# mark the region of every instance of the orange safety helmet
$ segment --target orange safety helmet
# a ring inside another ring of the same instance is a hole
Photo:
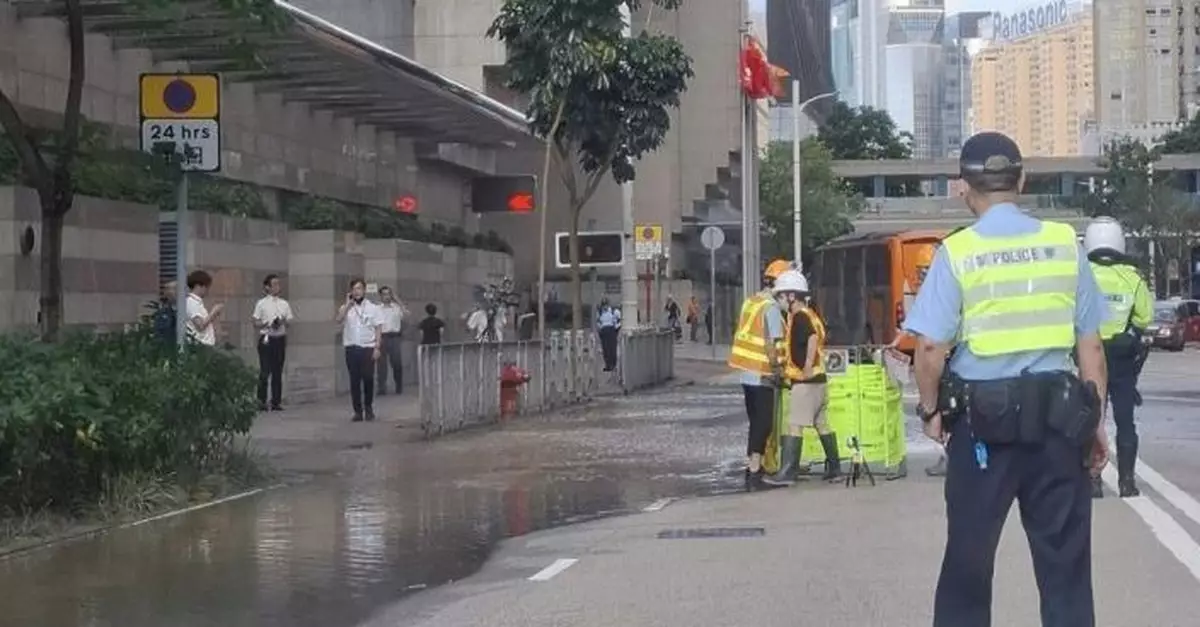
[[[766,267],[763,273],[764,278],[773,281],[785,272],[793,269],[793,264],[785,259],[777,259],[770,262]]]
[[[937,247],[934,245],[920,247],[916,254],[915,267],[918,282],[923,283],[933,262]]]

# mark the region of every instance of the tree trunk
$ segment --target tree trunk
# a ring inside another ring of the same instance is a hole
[[[571,219],[569,230],[569,245],[571,284],[572,332],[570,341],[572,346],[578,346],[578,338],[579,332],[583,327],[581,270],[580,265],[579,237],[579,223],[582,206],[572,202]],[[570,360],[572,386],[577,385],[577,360],[574,354]],[[572,390],[578,396],[579,389]]]
[[[54,205],[53,199],[44,199],[42,203],[41,230],[39,321],[41,338],[45,341],[52,342],[59,340],[63,316],[62,243],[63,229],[66,211]]]

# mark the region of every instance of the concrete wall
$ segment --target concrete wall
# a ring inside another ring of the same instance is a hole
[[[135,320],[144,311],[143,306],[155,297],[158,266],[158,209],[140,205],[90,198],[77,198],[73,209],[67,214],[63,237],[64,322],[68,325],[83,325],[115,329]],[[39,203],[35,191],[26,188],[0,187],[0,330],[34,327],[38,324],[41,244]],[[28,227],[34,234],[34,246],[28,254],[21,254],[21,238]]]
[[[462,175],[446,176],[447,168],[416,159],[412,141],[378,129],[294,103],[286,103],[276,94],[257,94],[252,84],[223,84],[222,132],[223,176],[264,186],[268,195],[275,189],[302,191],[353,202],[390,206],[396,197],[417,191],[419,180],[422,194],[461,197]],[[34,120],[51,125],[60,116],[66,92],[69,47],[66,42],[64,22],[47,18],[17,20],[13,5],[0,2],[0,88]],[[142,49],[114,49],[111,38],[90,32],[86,37],[87,63],[82,113],[92,121],[111,124],[129,146],[137,146],[138,74],[153,71],[187,71],[187,63],[154,63],[149,51]],[[423,202],[421,212],[427,217],[461,225],[461,203]],[[381,0],[363,0],[369,4],[382,4]],[[426,180],[423,170],[435,173]]]

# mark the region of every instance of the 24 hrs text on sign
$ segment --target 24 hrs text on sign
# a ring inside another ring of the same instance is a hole
[[[169,149],[180,156],[183,171],[215,172],[220,170],[221,160],[220,128],[217,120],[157,119],[147,119],[142,121],[141,136],[142,150],[146,152],[157,152]]]

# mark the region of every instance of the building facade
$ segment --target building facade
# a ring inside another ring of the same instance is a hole
[[[971,135],[972,85],[972,58],[987,45],[983,35],[983,23],[991,14],[984,12],[968,12],[947,16],[943,46],[943,64],[944,78],[942,126],[941,133],[943,142],[940,157],[957,157],[963,141]]]
[[[887,36],[885,50],[885,108],[901,130],[913,135],[913,158],[924,159],[940,156],[944,145],[943,135],[944,53],[945,11],[941,0],[889,0]]]
[[[885,46],[888,21],[888,14],[884,0],[832,0],[830,16],[831,69],[835,86],[842,100],[853,107],[862,106],[881,108],[885,107],[885,87],[884,80]]]
[[[989,27],[992,42],[973,59],[972,84],[973,131],[994,130],[1006,133],[1017,141],[1025,154],[1032,156],[1069,156],[1081,154],[1083,132],[1092,115],[1095,96],[1093,65],[1093,21],[1089,6],[1058,2],[1019,10],[1011,15],[993,15]]]

